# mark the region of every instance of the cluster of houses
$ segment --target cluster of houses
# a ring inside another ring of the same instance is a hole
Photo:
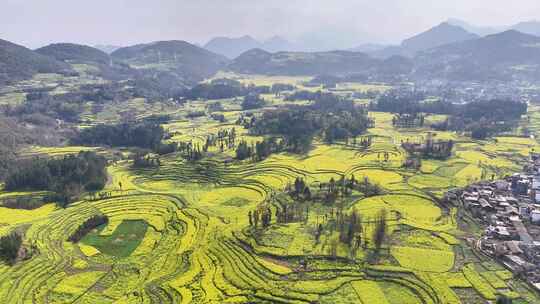
[[[478,221],[486,227],[483,236],[476,244],[477,248],[484,253],[497,259],[515,274],[520,274],[532,285],[540,291],[540,156],[532,155],[530,164],[526,166],[523,173],[517,173],[502,180],[487,182],[479,182],[468,186],[462,190],[451,191],[447,194],[448,198],[458,201]]]
[[[445,100],[452,103],[461,104],[470,102],[472,100],[484,100],[501,99],[518,100],[523,102],[527,102],[533,100],[540,100],[540,89],[535,85],[531,83],[522,81],[503,81],[469,82],[443,81],[441,80],[432,80],[414,84],[415,90],[422,90],[426,92],[428,96],[444,96]],[[404,85],[403,90],[408,89]]]

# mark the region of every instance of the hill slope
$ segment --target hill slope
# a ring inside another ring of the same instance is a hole
[[[47,56],[55,58],[56,60],[70,62],[68,61],[79,62],[86,62],[104,64],[108,64],[110,60],[109,59],[109,55],[102,51],[98,49],[88,46],[76,44],[68,43],[56,43],[34,50],[38,53]]]
[[[0,39],[0,85],[20,80],[27,79],[38,73],[66,73],[72,71],[68,64],[58,61],[53,58],[46,56],[40,54],[22,46]]]
[[[424,32],[403,41],[401,45],[406,54],[413,55],[420,51],[426,50],[443,45],[463,41],[479,38],[479,36],[471,33],[458,26],[451,25],[445,22]]]
[[[502,33],[491,35],[478,39],[470,40],[447,45],[425,51],[416,56],[416,74],[423,77],[432,77],[447,78],[457,80],[484,80],[491,79],[508,80],[512,78],[537,78],[540,74],[540,38],[513,30]]]
[[[215,74],[219,70],[226,66],[229,60],[223,56],[214,53],[184,41],[160,41],[155,43],[143,44],[121,48],[113,52],[111,56],[114,60],[126,63],[135,68],[142,70],[148,70],[167,73],[186,83],[195,83]]]
[[[229,69],[238,73],[255,74],[282,75],[341,75],[360,74],[368,76],[375,76],[382,72],[400,73],[407,69],[408,63],[406,58],[400,58],[396,60],[384,61],[370,57],[364,53],[345,51],[317,52],[310,53],[304,52],[282,52],[272,53],[259,49],[255,49],[244,53],[237,58],[229,65]],[[398,70],[393,70],[394,66]]]

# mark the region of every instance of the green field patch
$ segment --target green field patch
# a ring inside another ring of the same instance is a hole
[[[126,220],[119,225],[110,236],[104,236],[100,235],[101,230],[105,229],[105,225],[101,226],[94,230],[84,237],[81,241],[84,244],[92,246],[98,249],[101,253],[112,256],[123,258],[130,256],[133,251],[137,248],[143,239],[148,228],[148,224],[144,221],[140,220]]]
[[[450,178],[462,170],[467,166],[467,163],[452,163],[454,164],[442,166],[435,170],[434,173],[435,174],[442,177]]]

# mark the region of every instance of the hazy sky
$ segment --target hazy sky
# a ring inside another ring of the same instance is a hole
[[[0,38],[32,47],[37,47],[53,42],[72,42],[90,44],[110,44],[123,45],[160,40],[177,39],[200,43],[204,43],[213,36],[239,36],[247,34],[263,39],[277,34],[292,40],[311,36],[315,33],[341,43],[354,43],[377,42],[394,43],[426,29],[451,17],[465,20],[474,24],[485,25],[505,25],[540,18],[540,0],[319,0],[83,0],[0,0]]]

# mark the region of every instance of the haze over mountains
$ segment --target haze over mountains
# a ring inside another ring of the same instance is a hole
[[[291,43],[283,38],[276,36],[262,42],[246,35],[246,36],[235,38],[219,37],[213,38],[203,47],[208,50],[225,56],[230,59],[233,59],[245,52],[252,49],[263,49],[269,52],[288,51],[294,50],[295,46]]]
[[[387,58],[391,56],[397,55],[409,57],[413,57],[417,52],[452,43],[462,41],[479,38],[479,36],[469,32],[458,26],[452,25],[446,22],[439,25],[405,40],[398,46],[390,46],[370,53],[374,56],[382,58]]]
[[[464,80],[510,79],[514,78],[537,79],[540,74],[540,37],[523,32],[527,31],[533,33],[540,27],[538,22],[525,22],[512,26],[522,30],[510,30],[485,36],[479,35],[495,29],[480,28],[451,20],[404,40],[400,45],[392,46],[365,44],[346,51],[331,51],[309,52],[298,50],[299,46],[277,36],[262,42],[248,36],[237,38],[214,38],[203,48],[184,41],[161,41],[119,48],[110,53],[93,47],[69,43],[56,43],[34,51],[0,39],[0,84],[29,78],[38,73],[75,74],[71,64],[80,63],[93,65],[99,76],[108,79],[141,79],[151,80],[160,85],[175,88],[192,85],[224,69],[242,73],[295,75],[318,75],[322,74],[343,75],[354,75],[376,79],[393,80],[398,78]]]
[[[218,37],[209,41],[204,47],[211,51],[225,56],[230,59],[234,59],[244,52],[249,50],[258,48],[272,53],[282,51],[317,52],[344,49],[351,51],[368,53],[374,57],[383,58],[388,58],[395,55],[413,57],[417,52],[446,44],[478,38],[484,36],[498,33],[513,29],[527,34],[540,36],[540,22],[534,21],[522,22],[511,26],[501,27],[483,27],[473,25],[461,20],[452,18],[447,21],[442,23],[423,32],[403,40],[401,44],[397,45],[388,45],[373,43],[369,43],[359,44],[353,47],[343,48],[337,47],[333,48],[328,46],[328,42],[316,42],[318,36],[309,34],[309,38],[296,42],[292,42],[277,36],[263,42],[259,41],[251,36],[245,36],[236,38],[222,37]],[[332,37],[325,39],[331,41]]]
[[[457,26],[461,27],[466,30],[472,33],[476,34],[480,36],[484,36],[493,34],[509,30],[516,30],[526,34],[540,36],[540,21],[533,20],[529,21],[521,22],[514,25],[508,26],[501,26],[497,27],[487,26],[480,26],[474,25],[460,19],[450,18],[447,23]]]

